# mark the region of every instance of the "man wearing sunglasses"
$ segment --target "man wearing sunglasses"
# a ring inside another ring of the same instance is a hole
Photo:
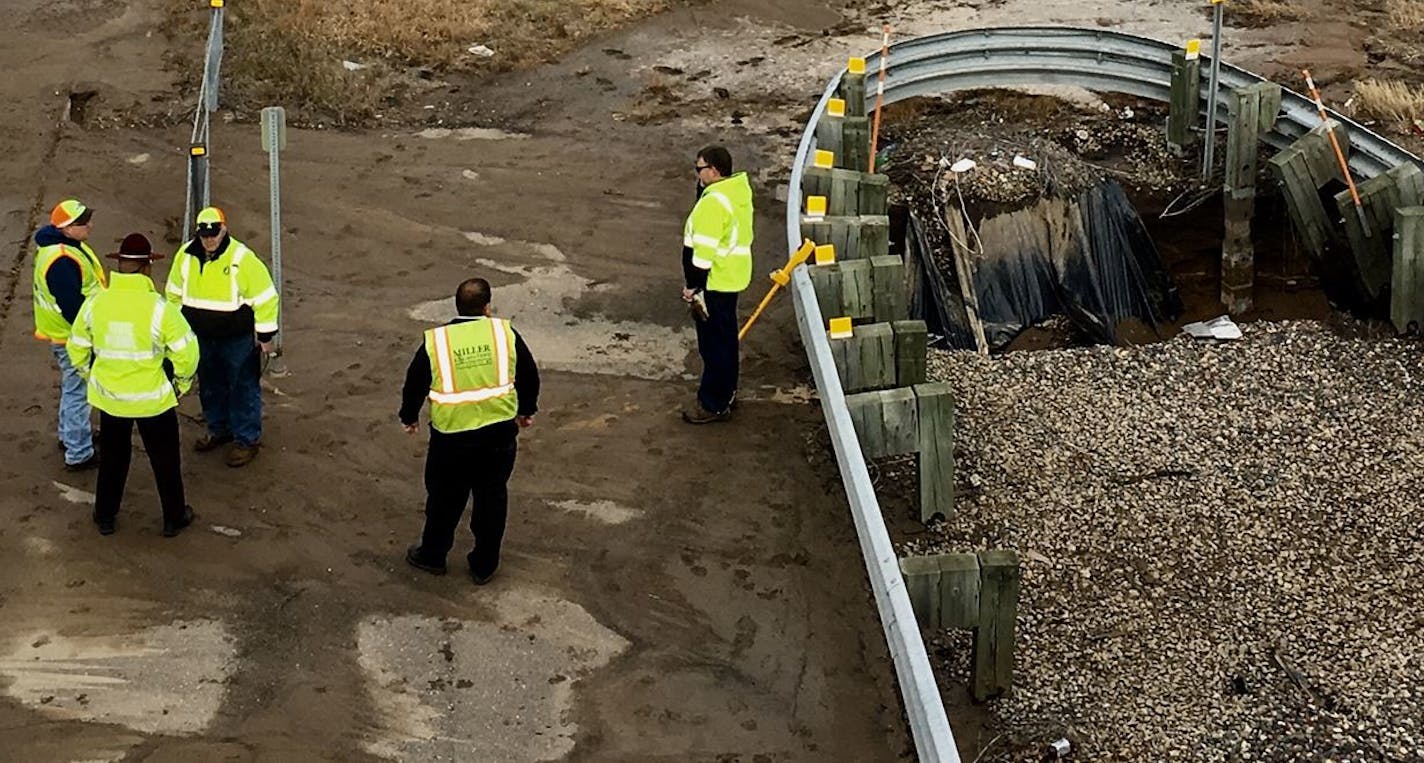
[[[685,224],[683,266],[685,281],[682,298],[694,306],[695,324],[703,369],[696,402],[681,413],[684,420],[695,425],[729,420],[738,384],[739,362],[737,299],[739,294],[749,285],[752,271],[753,209],[750,185],[745,171],[732,174],[732,158],[726,147],[710,146],[698,152],[694,166],[702,191]]]
[[[200,354],[198,369],[199,397],[209,432],[194,444],[197,452],[209,452],[231,442],[226,461],[229,467],[241,467],[255,459],[262,435],[261,356],[272,351],[272,341],[278,330],[279,299],[267,267],[253,251],[229,234],[223,211],[209,206],[197,214],[196,237],[175,255],[166,286],[168,300],[182,304],[182,313],[198,339]]]

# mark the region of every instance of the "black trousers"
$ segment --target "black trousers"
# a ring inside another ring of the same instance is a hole
[[[473,498],[470,525],[475,541],[474,549],[467,556],[472,572],[481,576],[493,574],[499,563],[500,548],[507,520],[508,500],[507,484],[514,467],[517,443],[512,439],[506,443],[470,442],[469,438],[432,432],[426,462],[424,479],[427,492],[426,519],[421,545],[423,561],[441,565],[454,542],[454,534],[467,504]]]
[[[181,522],[184,514],[185,498],[182,478],[178,419],[175,407],[155,416],[137,419],[113,416],[101,410],[99,431],[100,455],[95,506],[95,520],[109,520],[115,517],[119,509],[126,483],[132,454],[131,433],[136,423],[154,475],[165,523],[175,524]]]
[[[735,292],[708,291],[704,292],[709,315],[706,321],[695,321],[699,352],[703,362],[703,369],[698,394],[698,401],[702,408],[713,413],[721,413],[729,409],[738,385],[739,365],[739,354],[737,302],[739,294]]]

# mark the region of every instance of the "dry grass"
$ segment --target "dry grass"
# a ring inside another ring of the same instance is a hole
[[[1313,15],[1310,9],[1298,3],[1287,0],[1239,0],[1235,2],[1228,2],[1225,6],[1225,17],[1233,24],[1240,26],[1257,27],[1307,19]]]
[[[1381,81],[1372,79],[1356,83],[1357,110],[1360,114],[1407,128],[1415,120],[1424,120],[1424,85],[1413,85],[1397,81]]]
[[[228,52],[223,65],[230,100],[254,106],[279,103],[310,118],[324,118],[340,124],[358,124],[401,96],[402,82],[413,81],[412,72],[503,71],[548,61],[595,34],[665,8],[668,0],[362,0],[352,3],[333,3],[323,0],[248,0],[232,4],[228,17]],[[192,3],[171,1],[184,26],[193,26]],[[495,51],[492,57],[478,57],[467,49],[481,44]],[[343,69],[342,60],[358,61],[367,68],[353,72]]]
[[[1424,0],[1389,0],[1386,7],[1390,24],[1399,32],[1409,33],[1411,32],[1424,33]]]

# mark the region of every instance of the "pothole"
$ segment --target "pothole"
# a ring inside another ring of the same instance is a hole
[[[215,620],[179,621],[135,632],[98,636],[65,636],[48,632],[33,632],[15,640],[0,662],[5,694],[45,716],[122,725],[143,733],[173,735],[197,734],[206,728],[218,711],[225,693],[227,680],[234,668],[235,648],[224,624]]]
[[[490,603],[495,612],[490,620],[468,620],[414,616],[371,616],[358,625],[359,661],[368,678],[368,690],[383,721],[365,747],[374,755],[401,761],[493,760],[555,760],[572,750],[578,726],[571,720],[574,683],[627,649],[629,642],[602,625],[575,603],[522,588],[502,591]]]

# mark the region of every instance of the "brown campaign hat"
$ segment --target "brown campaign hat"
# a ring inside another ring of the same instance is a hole
[[[115,259],[136,260],[144,260],[151,261],[162,259],[164,255],[153,252],[149,240],[143,235],[139,233],[131,233],[123,239],[118,252],[108,254],[107,257]]]

